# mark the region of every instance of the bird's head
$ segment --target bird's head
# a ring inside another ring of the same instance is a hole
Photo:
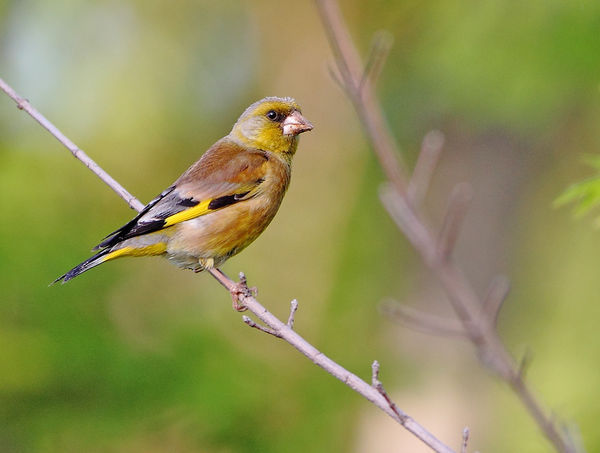
[[[297,137],[300,133],[313,130],[312,124],[302,116],[299,105],[291,98],[267,97],[249,106],[234,125],[230,135],[237,141],[246,146],[281,154],[290,158],[296,150],[297,142]]]

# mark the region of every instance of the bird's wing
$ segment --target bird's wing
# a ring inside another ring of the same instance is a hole
[[[226,139],[222,139],[214,145],[172,185],[147,204],[143,210],[132,220],[122,227],[110,234],[95,249],[110,247],[126,239],[157,231],[174,225],[178,223],[198,217],[248,199],[256,195],[259,191],[267,170],[266,164],[269,158],[264,152],[256,150],[248,150]]]

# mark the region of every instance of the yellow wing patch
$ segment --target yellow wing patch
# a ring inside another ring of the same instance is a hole
[[[201,202],[197,205],[188,209],[175,214],[168,217],[164,220],[165,222],[163,228],[165,228],[181,222],[189,220],[203,215],[211,211],[208,207],[211,201],[210,199]]]
[[[149,256],[160,255],[166,252],[167,247],[165,243],[159,243],[147,246],[138,248],[130,246],[115,250],[111,252],[104,256],[102,262],[104,262],[125,256]]]

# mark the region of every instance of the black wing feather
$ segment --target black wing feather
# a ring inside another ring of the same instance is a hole
[[[236,203],[243,200],[245,196],[250,192],[248,191],[243,193],[227,195],[212,199],[209,204],[208,207],[209,210],[216,210]]]
[[[147,204],[137,216],[125,225],[109,234],[103,241],[93,249],[96,250],[111,247],[127,239],[156,231],[163,228],[168,217],[195,206],[199,204],[201,200],[197,200],[192,197],[183,198],[176,189],[175,184],[168,188]],[[226,195],[212,199],[208,206],[208,210],[217,210],[244,200],[251,191],[247,191],[242,193],[237,193]],[[264,182],[264,179],[260,178],[253,183],[255,187]],[[146,215],[156,207],[151,215]]]
[[[126,239],[159,230],[164,226],[166,218],[172,215],[194,206],[200,203],[192,198],[180,198],[175,191],[174,185],[166,189],[146,205],[135,218],[120,228],[111,233],[99,244],[93,249],[95,250],[112,246]],[[141,220],[157,203],[168,198],[173,198],[173,203],[166,203],[170,208],[159,212],[151,218],[146,220]]]

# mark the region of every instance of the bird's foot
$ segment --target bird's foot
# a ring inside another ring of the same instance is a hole
[[[198,261],[198,266],[194,268],[193,269],[195,273],[198,273],[203,271],[204,270],[213,268],[215,263],[213,258],[199,258]]]
[[[248,287],[246,278],[244,274],[240,272],[240,281],[234,284],[230,290],[234,310],[241,312],[246,311],[247,307],[240,300],[241,297],[255,297],[259,290],[255,287]]]

